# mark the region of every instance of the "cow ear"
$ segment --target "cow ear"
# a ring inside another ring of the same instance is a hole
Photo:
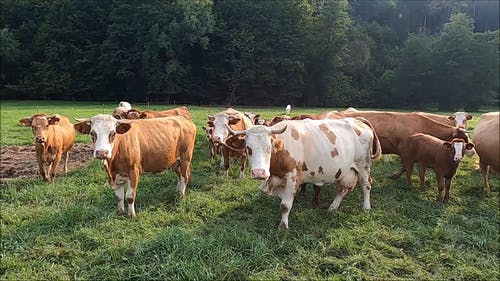
[[[452,115],[448,116],[448,119],[451,120],[455,120],[455,115]]]
[[[84,121],[85,122],[81,122],[74,124],[74,129],[83,134],[89,134],[91,129],[91,127],[89,123]]]
[[[466,117],[467,120],[469,120],[473,119],[473,115],[469,114],[467,114]]]
[[[214,122],[212,121],[208,121],[207,124],[209,127],[214,127]]]
[[[465,149],[468,150],[472,150],[474,148],[474,144],[472,143],[468,143],[465,145]]]
[[[148,118],[147,117],[147,114],[145,112],[141,112],[139,118],[144,119]]]
[[[19,122],[21,126],[25,126],[27,127],[31,126],[32,120],[31,118],[23,118],[19,120]]]
[[[271,141],[272,139],[272,144],[273,152],[279,152],[283,150],[284,146],[283,142],[282,141],[278,139],[272,138]]]
[[[116,126],[116,133],[121,134],[123,134],[127,132],[131,127],[131,125],[127,123],[121,123]]]
[[[211,115],[207,115],[208,120],[210,121],[214,121],[215,117]]]
[[[241,119],[242,118],[231,116],[229,117],[229,121],[228,123],[232,125],[237,124]]]
[[[55,116],[48,117],[48,123],[51,125],[56,125],[60,120],[60,118],[59,117],[54,115]]]
[[[445,148],[445,149],[450,150],[452,150],[452,144],[449,142],[444,142],[443,145]]]

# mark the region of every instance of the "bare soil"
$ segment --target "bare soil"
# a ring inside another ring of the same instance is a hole
[[[0,185],[10,180],[22,178],[35,177],[39,176],[38,165],[36,160],[35,145],[28,145],[26,146],[7,146],[0,149],[1,153],[0,162]],[[89,162],[92,158],[93,144],[85,144],[75,143],[72,149],[71,148],[68,164],[68,172]],[[56,177],[62,175],[64,171],[64,161],[61,160]]]

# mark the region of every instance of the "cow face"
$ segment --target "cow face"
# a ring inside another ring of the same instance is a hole
[[[48,117],[44,114],[37,114],[30,118],[23,118],[19,120],[19,121],[22,126],[31,127],[34,135],[34,140],[36,144],[45,144],[47,140],[48,130],[50,125],[56,125],[60,120],[58,116],[56,115]]]
[[[451,120],[455,121],[455,125],[456,127],[467,128],[467,121],[472,119],[473,117],[474,116],[470,114],[465,112],[456,112],[456,113],[448,117],[449,120]]]
[[[125,133],[130,129],[131,125],[127,123],[121,123],[110,115],[99,114],[89,119],[82,120],[74,125],[75,129],[81,133],[86,134],[90,134],[95,145],[93,156],[98,159],[104,159],[111,158],[116,134],[121,134]]]
[[[213,130],[213,141],[218,144],[219,143],[223,142],[225,138],[229,137],[229,131],[227,127],[227,125],[232,125],[236,124],[241,121],[241,118],[230,115],[228,115],[224,113],[219,113],[214,116],[213,125],[214,129]]]
[[[126,113],[127,119],[141,119],[146,118],[146,114],[145,113],[140,111],[136,109],[131,109]]]
[[[122,107],[120,106],[115,108],[112,114],[113,117],[117,119],[126,119],[127,117],[127,111],[130,110],[125,107]]]
[[[474,149],[474,145],[471,143],[466,143],[464,140],[460,139],[455,139],[451,141],[453,142],[444,142],[443,144],[446,149],[452,152],[454,162],[460,162],[463,158],[464,155],[467,150],[471,150]]]

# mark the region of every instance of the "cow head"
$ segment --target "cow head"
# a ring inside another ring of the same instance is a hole
[[[19,120],[19,121],[22,126],[31,127],[34,135],[34,139],[36,144],[42,144],[42,145],[46,143],[47,139],[48,130],[50,125],[56,125],[60,119],[58,115],[50,116],[50,117],[44,114],[37,114],[30,118],[23,118]]]
[[[130,110],[125,107],[118,106],[120,107],[116,107],[112,113],[112,116],[117,119],[126,119],[127,117],[127,111]]]
[[[461,127],[456,127],[453,134],[452,139],[461,139],[465,141],[465,143],[469,143],[468,131],[465,129]],[[470,156],[471,156],[475,154],[475,150],[473,146],[472,147],[471,149],[466,149],[465,151],[465,155]]]
[[[230,125],[234,125],[241,121],[241,118],[237,116],[227,114],[222,112],[215,115],[212,122],[213,126],[213,141],[217,144],[223,142],[225,138],[229,137],[229,132],[228,128]]]
[[[261,125],[257,125],[252,127],[251,127],[244,131],[234,131],[227,125],[227,129],[236,136],[241,135],[245,135],[246,149],[250,159],[251,167],[251,177],[255,179],[267,179],[270,175],[271,155],[273,151],[276,152],[282,150],[283,146],[282,142],[273,138],[272,134],[280,134],[286,131],[287,126],[277,129],[273,127],[268,127]]]
[[[126,116],[127,119],[143,119],[147,118],[147,113],[144,112],[137,109],[129,109],[131,110],[127,111]]]
[[[472,119],[473,117],[474,116],[470,114],[465,112],[457,112],[452,115],[448,116],[448,119],[451,120],[455,121],[455,125],[456,127],[467,128],[467,121]]]
[[[443,144],[446,149],[450,151],[453,155],[453,161],[457,163],[458,162],[459,162],[463,159],[463,155],[469,150],[469,151],[474,149],[474,145],[471,143],[467,143],[462,139],[454,139],[450,142],[444,142]]]
[[[130,129],[131,125],[115,118],[110,115],[100,114],[91,118],[85,119],[76,119],[78,122],[74,126],[77,131],[83,134],[90,134],[95,145],[93,156],[98,159],[104,159],[111,158],[116,134],[124,134]]]

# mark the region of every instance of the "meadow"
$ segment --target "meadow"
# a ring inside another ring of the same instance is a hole
[[[420,190],[416,173],[412,179],[412,185],[408,186],[403,178],[394,181],[387,177],[400,167],[399,158],[391,155],[388,162],[378,160],[372,167],[373,186],[371,194],[372,211],[362,210],[362,192],[359,186],[345,198],[337,213],[326,213],[336,191],[330,185],[322,188],[320,208],[312,208],[313,189],[309,187],[305,196],[297,195],[290,216],[290,230],[278,230],[280,215],[279,200],[262,193],[258,188],[260,181],[250,179],[248,169],[246,179],[238,179],[238,165],[232,165],[229,178],[223,178],[219,164],[220,158],[210,162],[205,132],[200,128],[206,124],[207,115],[222,111],[223,107],[188,106],[198,130],[192,167],[192,178],[182,198],[175,193],[176,177],[172,171],[141,175],[136,202],[137,221],[116,213],[116,198],[109,186],[101,162],[94,160],[64,176],[60,174],[51,185],[37,177],[9,181],[0,190],[1,229],[0,276],[1,280],[121,280],[126,279],[149,280],[153,279],[172,280],[412,280],[499,280],[499,195],[500,179],[490,175],[491,192],[485,192],[480,174],[476,169],[478,156],[465,157],[452,183],[449,203],[441,205],[436,204],[436,183],[432,170],[427,172],[427,190]],[[18,120],[38,112],[55,113],[80,118],[111,112],[117,103],[14,101],[2,101],[0,115],[1,146],[32,144],[31,129],[18,126]],[[258,113],[267,118],[283,113],[284,108],[235,108]],[[324,112],[335,108],[294,108],[291,115]],[[471,112],[475,117],[469,125],[472,131],[481,112]],[[77,142],[90,143],[90,136],[78,135]],[[173,108],[165,105],[150,105],[151,109]],[[146,104],[134,105],[146,109]]]

